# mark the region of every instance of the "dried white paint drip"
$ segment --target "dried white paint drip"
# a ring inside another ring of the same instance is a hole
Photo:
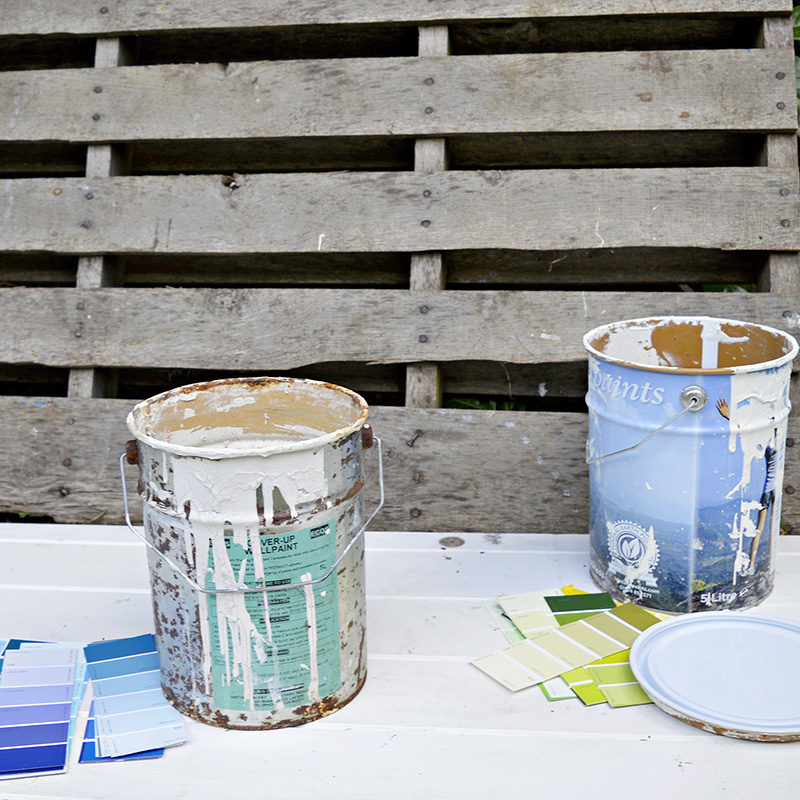
[[[740,513],[735,516],[732,530],[730,534],[732,539],[738,539],[738,545],[734,565],[733,584],[736,585],[738,576],[746,574],[751,566],[749,552],[744,550],[744,541],[745,537],[752,539],[757,534],[757,528],[751,513],[760,511],[761,505],[759,501],[743,501],[740,506]]]
[[[285,708],[280,690],[280,668],[277,645],[274,641],[269,606],[269,592],[264,592],[262,596],[264,607],[264,618],[266,630],[266,637],[262,644],[261,636],[252,642],[258,660],[263,664],[271,657],[274,671],[272,677],[267,680],[267,685],[274,709]],[[254,578],[257,584],[265,581],[265,573],[258,529],[253,527],[250,531],[250,549],[253,555]]]
[[[722,320],[711,319],[703,321],[700,334],[702,342],[701,369],[718,369],[719,344],[728,344],[744,342],[748,341],[749,336],[735,337],[730,336],[722,330]]]
[[[219,410],[224,412],[234,408],[242,407],[248,405],[252,405],[256,403],[256,398],[251,396],[249,397],[237,397],[232,399],[230,403],[219,407]]]
[[[738,574],[744,574],[751,567],[749,554],[743,551],[744,536],[754,537],[756,533],[756,527],[751,518],[751,512],[761,508],[760,502],[744,499],[744,490],[750,485],[752,461],[765,457],[766,446],[784,441],[786,421],[789,409],[788,394],[790,363],[782,367],[771,371],[734,373],[731,377],[731,399],[729,411],[729,452],[735,453],[737,438],[741,447],[743,459],[741,481],[726,495],[728,499],[741,492],[740,511],[736,518],[731,536],[738,539],[739,543],[734,569],[734,585]],[[777,478],[781,486],[783,465],[781,458]]]
[[[652,345],[652,328],[634,330],[639,336],[626,333],[610,336],[603,352],[605,357],[616,361],[645,366],[671,366],[666,364]],[[624,327],[619,330],[624,331]]]
[[[193,539],[197,579],[203,585],[209,572],[208,553],[211,548],[214,560],[213,582],[216,588],[244,588],[244,570],[235,576],[225,545],[225,528],[232,528],[234,542],[246,548],[259,526],[256,489],[262,487],[266,519],[272,519],[272,492],[277,486],[295,516],[297,503],[323,496],[327,493],[323,451],[274,452],[268,459],[260,456],[245,456],[218,460],[176,457],[172,461],[175,497],[178,509],[189,503],[191,511],[185,526]],[[241,682],[245,701],[254,709],[252,656],[255,645],[258,658],[269,649],[273,656],[277,654],[273,643],[262,636],[247,610],[244,593],[216,594],[216,607],[220,652],[225,664],[224,681],[229,685],[235,680]],[[207,598],[201,594],[201,632],[203,637],[204,671],[207,687],[211,670],[211,643]],[[277,683],[269,688],[273,697],[278,688]],[[254,567],[263,575],[263,561],[257,568],[254,560]],[[252,553],[260,552],[260,546],[252,549]]]
[[[787,393],[788,389],[788,371],[791,365],[786,365],[772,372],[752,372],[734,373],[731,377],[731,398],[729,412],[730,431],[729,450],[732,454],[736,449],[737,437],[742,450],[743,458],[742,479],[727,496],[729,500],[738,491],[750,484],[751,465],[754,460],[763,458],[765,446],[774,438],[774,430],[782,431],[788,411]]]
[[[302,588],[305,594],[309,651],[310,669],[311,673],[308,694],[309,702],[314,703],[320,701],[317,639],[317,627],[315,599],[312,586],[307,585]],[[300,577],[303,582],[312,580],[312,574],[309,572]]]

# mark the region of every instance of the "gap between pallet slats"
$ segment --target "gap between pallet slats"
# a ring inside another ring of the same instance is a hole
[[[447,281],[450,288],[510,289],[557,288],[624,289],[674,290],[678,284],[754,284],[768,255],[758,251],[722,251],[709,248],[639,248],[537,251],[497,250],[455,250],[447,253]],[[170,256],[142,254],[126,258],[123,284],[130,287],[186,287],[249,288],[264,287],[371,288],[404,288],[408,286],[408,254],[392,253],[193,255]],[[38,285],[67,286],[75,284],[75,257],[52,254],[4,254],[0,260],[0,280],[9,285]]]

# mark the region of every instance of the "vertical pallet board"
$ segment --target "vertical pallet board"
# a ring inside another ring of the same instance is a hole
[[[441,407],[442,401],[442,382],[441,367],[433,362],[422,362],[408,365],[406,369],[406,405],[410,407],[429,408]],[[438,251],[411,254],[409,289],[413,291],[445,289],[446,273],[443,254]],[[447,142],[443,137],[415,140],[414,168],[423,175],[447,170]],[[419,28],[419,57],[424,58],[441,58],[450,55],[448,26],[429,26]],[[435,85],[435,68],[424,80],[426,87]],[[420,333],[420,341],[427,341],[428,334]],[[423,226],[430,225],[430,220],[424,219],[419,222]],[[425,106],[425,113],[431,113],[435,110],[430,106]],[[420,314],[427,314],[427,307],[422,304]]]
[[[83,289],[103,288],[119,282],[119,273],[122,266],[114,256],[81,256],[78,261],[76,287]],[[115,375],[95,368],[72,367],[69,372],[67,396],[78,398],[113,396]],[[86,166],[86,177],[91,179],[120,175],[125,173],[124,155],[117,146],[110,144],[94,144],[87,147]],[[102,69],[122,66],[130,62],[130,55],[125,53],[125,45],[119,37],[96,40],[95,68]],[[103,87],[99,84],[94,90],[97,94],[102,93]],[[93,222],[88,218],[83,224],[89,226]],[[75,331],[76,337],[81,331]]]

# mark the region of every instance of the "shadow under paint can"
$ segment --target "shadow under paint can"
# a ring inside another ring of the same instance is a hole
[[[708,317],[664,317],[616,322],[592,330],[583,337],[589,360],[587,461],[590,466],[590,573],[595,583],[617,599],[673,613],[722,609],[747,609],[760,603],[772,591],[780,516],[791,364],[799,348],[795,339],[782,331],[755,324]]]
[[[128,461],[139,464],[139,490],[143,505],[144,534],[132,528],[147,543],[157,643],[165,695],[180,712],[207,723],[227,728],[266,729],[297,725],[322,717],[342,707],[358,693],[367,678],[363,531],[378,509],[364,523],[362,501],[364,450],[373,446],[367,404],[360,396],[337,385],[284,378],[246,378],[216,381],[177,388],[137,404],[126,421],[136,439],[128,445]]]

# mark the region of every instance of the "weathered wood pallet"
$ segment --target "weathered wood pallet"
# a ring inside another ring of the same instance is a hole
[[[180,383],[239,374],[288,374],[337,382],[366,394],[386,450],[387,507],[375,524],[385,529],[580,531],[588,524],[588,480],[584,460],[586,367],[581,335],[603,321],[653,314],[714,314],[800,331],[800,217],[791,8],[789,0],[535,0],[254,2],[70,2],[6,0],[0,20],[0,370],[0,512],[45,515],[59,521],[122,520],[117,459],[128,436],[123,421],[133,402]],[[800,465],[788,449],[783,516],[792,526]],[[443,408],[471,397],[526,411]],[[749,293],[704,291],[728,284],[752,285]]]

